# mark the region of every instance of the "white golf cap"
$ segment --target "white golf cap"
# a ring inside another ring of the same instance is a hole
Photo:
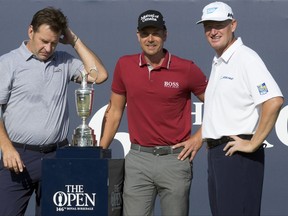
[[[204,7],[202,12],[203,12],[201,19],[195,24],[203,23],[201,22],[208,21],[224,21],[229,19],[232,20],[233,18],[233,12],[230,6],[222,2],[214,2],[209,4]]]

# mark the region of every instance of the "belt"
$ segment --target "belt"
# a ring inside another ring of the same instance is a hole
[[[21,148],[25,149],[42,153],[47,153],[55,151],[58,148],[62,147],[66,145],[68,145],[68,141],[69,140],[65,139],[63,141],[55,143],[39,145],[32,145],[20,143],[14,142],[12,142],[14,147]]]
[[[205,141],[207,142],[207,146],[208,148],[212,148],[222,144],[227,143],[231,141],[234,141],[234,139],[228,136],[222,136],[221,138],[217,139],[213,139],[207,138]],[[249,140],[251,139],[253,135],[241,134],[236,136],[241,137],[239,138]]]
[[[142,152],[150,153],[156,156],[160,156],[164,155],[180,153],[183,149],[183,147],[180,147],[176,149],[174,149],[170,146],[158,146],[148,147],[142,146],[138,144],[131,144],[131,149],[136,150]]]

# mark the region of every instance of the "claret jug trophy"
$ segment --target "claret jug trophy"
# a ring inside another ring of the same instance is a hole
[[[94,130],[87,125],[86,123],[86,119],[90,116],[92,109],[93,99],[94,93],[93,84],[88,84],[87,79],[88,75],[83,71],[81,71],[82,80],[80,88],[75,90],[75,99],[77,111],[78,116],[82,119],[82,124],[77,127],[74,131],[74,133],[72,136],[72,142],[71,146],[87,147],[88,146],[95,146],[97,141],[96,142],[96,137],[94,134]]]

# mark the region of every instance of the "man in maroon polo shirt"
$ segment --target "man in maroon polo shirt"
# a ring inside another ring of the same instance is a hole
[[[160,198],[162,215],[189,215],[189,198],[192,175],[192,161],[195,155],[202,145],[201,133],[199,129],[192,137],[191,132],[191,92],[202,101],[204,100],[204,93],[207,83],[207,79],[200,69],[191,61],[174,56],[163,47],[167,37],[167,30],[161,13],[154,10],[149,10],[142,13],[138,19],[138,26],[137,37],[143,52],[139,54],[124,56],[119,59],[115,68],[110,101],[103,120],[100,144],[103,148],[108,148],[114,137],[119,126],[126,103],[127,107],[128,124],[131,143],[131,149],[125,159],[125,176],[123,196],[123,215],[152,215],[156,196],[158,194]]]

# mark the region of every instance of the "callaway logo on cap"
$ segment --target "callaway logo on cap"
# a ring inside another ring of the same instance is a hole
[[[232,20],[233,18],[233,14],[232,10],[230,6],[222,2],[213,2],[204,7],[202,16],[200,21],[197,22],[197,24],[201,23],[205,21],[224,21],[229,19]]]

